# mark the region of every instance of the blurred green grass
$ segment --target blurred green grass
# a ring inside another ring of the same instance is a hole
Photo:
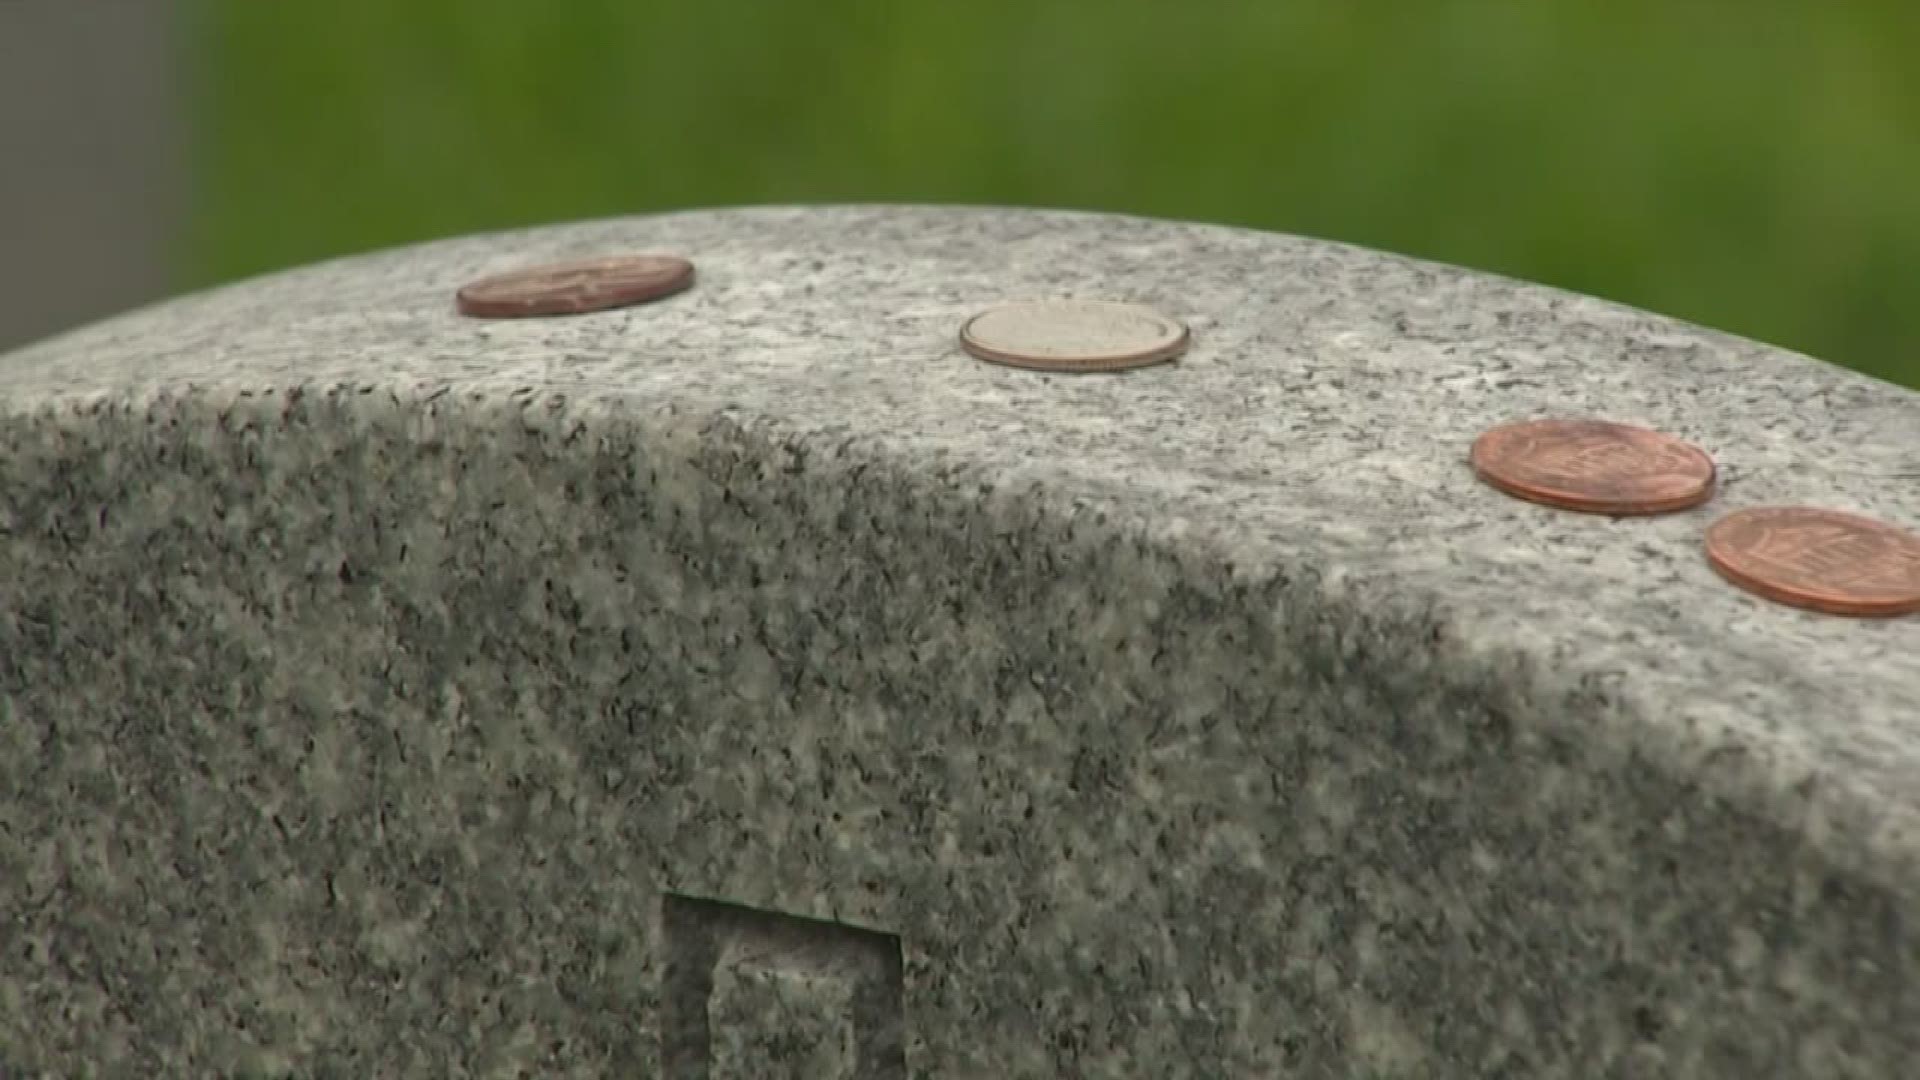
[[[1920,3],[1736,4],[1722,0],[1430,0],[1417,4],[1266,0],[973,0],[965,5],[846,0],[334,0],[323,3],[199,0],[190,31],[200,62],[198,195],[185,274],[194,286],[348,252],[491,228],[673,208],[780,202],[909,201],[1068,206],[1231,223],[1332,238],[1557,284],[1783,345],[1920,388],[1920,256]]]

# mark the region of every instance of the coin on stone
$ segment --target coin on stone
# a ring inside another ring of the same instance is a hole
[[[1138,368],[1171,360],[1185,351],[1191,338],[1187,326],[1143,305],[1109,301],[1045,300],[1004,304],[974,315],[963,327],[959,336],[964,350],[979,359],[1018,367],[1055,372],[1095,372]]]
[[[1636,426],[1591,419],[1544,419],[1497,426],[1483,433],[1471,447],[1470,464],[1485,483],[1512,496],[1561,509],[1615,515],[1646,515],[1687,509],[1707,501],[1713,492],[1716,472],[1712,459],[1703,451],[1673,436]]]
[[[1769,600],[1831,614],[1888,617],[1920,612],[1920,537],[1871,518],[1844,512],[1802,507],[1762,507],[1737,511],[1720,518],[1706,531],[1705,548],[1710,565],[1731,583]]]
[[[461,313],[473,317],[504,318],[580,314],[636,304],[676,293],[690,286],[695,272],[687,259],[664,255],[640,255],[585,259],[526,268],[475,281],[457,290],[457,306]]]

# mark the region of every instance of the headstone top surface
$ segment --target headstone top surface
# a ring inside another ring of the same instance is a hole
[[[1920,530],[1920,395],[1816,360],[1593,298],[1339,244],[1232,228],[1073,212],[918,207],[813,207],[702,211],[581,223],[453,239],[276,273],[141,310],[0,357],[0,390],[14,415],[108,398],[353,386],[423,397],[436,392],[563,395],[573,408],[648,418],[729,415],[928,467],[940,481],[1109,507],[1109,527],[1200,546],[1247,577],[1315,578],[1323,601],[1362,617],[1430,622],[1452,662],[1509,671],[1516,709],[1535,723],[1596,724],[1595,740],[1685,770],[1802,828],[1831,828],[1824,841],[1920,880],[1920,620],[1829,617],[1768,603],[1728,586],[1704,558],[1703,534],[1718,516],[1751,506],[1804,504],[1860,513]],[[1498,424],[1546,416],[1596,417],[1661,430],[1707,450],[1719,469],[1720,492],[1707,505],[1660,516],[1621,519],[1559,511],[1509,498],[1476,479],[1466,457],[1477,435]],[[1191,328],[1191,345],[1177,361],[1131,371],[1057,375],[977,361],[958,346],[965,320],[999,303],[1052,297],[1144,303]],[[504,320],[463,318],[453,300],[462,283],[525,266],[634,251],[680,253],[699,267],[692,290],[642,306],[577,316]]]

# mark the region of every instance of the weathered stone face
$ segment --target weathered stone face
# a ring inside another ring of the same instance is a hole
[[[1267,1077],[1904,1076],[1920,1045],[1920,621],[1830,618],[1758,601],[1716,577],[1699,546],[1716,515],[1751,504],[1814,503],[1920,526],[1920,395],[1755,344],[1555,291],[1311,240],[1079,213],[824,207],[692,213],[467,238],[275,274],[129,315],[0,358],[0,1057],[58,1073],[649,1076]],[[1535,415],[1597,415],[1676,433],[1715,456],[1722,487],[1706,507],[1634,520],[1571,514],[1509,499],[1474,479],[1466,450],[1488,426]],[[1193,328],[1179,360],[1133,371],[1061,376],[975,361],[955,341],[960,323],[988,304],[1045,295],[1144,302]],[[556,319],[467,320],[452,305],[462,282],[527,263],[633,250],[683,253],[699,267],[693,290],[643,307]]]

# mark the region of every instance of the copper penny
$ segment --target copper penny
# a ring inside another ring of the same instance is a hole
[[[1013,366],[1054,372],[1095,372],[1138,368],[1171,360],[1186,350],[1190,337],[1186,326],[1146,306],[1119,302],[1053,300],[1005,304],[977,314],[964,325],[959,336],[964,350],[979,359]]]
[[[1654,514],[1691,508],[1708,500],[1713,490],[1716,469],[1711,458],[1695,446],[1663,433],[1629,425],[1586,419],[1548,419],[1502,425],[1486,431],[1473,444],[1469,460],[1482,481],[1515,497],[1563,509],[1614,515]]]
[[[1920,611],[1920,537],[1876,520],[1844,512],[1798,507],[1766,507],[1737,511],[1719,519],[1707,530],[1705,544],[1708,561],[1721,575],[1739,587],[1770,600],[1830,614],[1890,617]]]
[[[527,268],[482,279],[462,287],[457,294],[458,310],[468,316],[494,318],[530,317],[586,313],[635,304],[667,296],[687,288],[694,279],[692,263],[674,256],[645,255],[586,259]]]

